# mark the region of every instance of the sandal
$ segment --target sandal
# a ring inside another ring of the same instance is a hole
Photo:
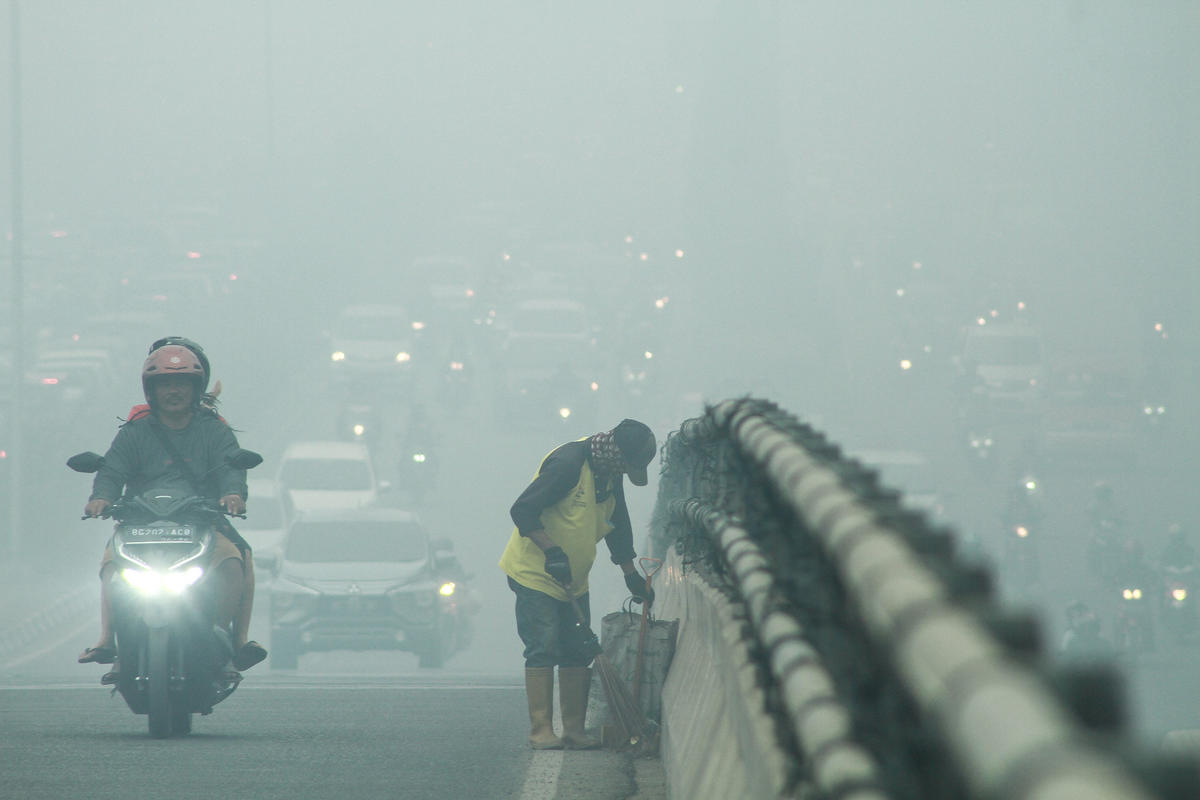
[[[251,640],[242,646],[235,655],[233,659],[233,665],[239,671],[244,671],[263,661],[267,655],[267,650],[255,641]]]
[[[100,647],[90,647],[85,649],[78,658],[78,663],[89,663],[110,664],[114,662],[117,654],[116,648],[111,646],[102,646]]]

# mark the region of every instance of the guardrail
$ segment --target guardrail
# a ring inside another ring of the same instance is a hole
[[[1113,668],[1092,667],[1051,675],[1038,665],[1039,630],[1031,618],[1005,613],[993,600],[989,571],[956,559],[953,536],[901,507],[899,494],[880,485],[874,473],[846,457],[822,435],[767,401],[746,398],[723,403],[684,423],[665,443],[658,498],[651,523],[652,549],[660,555],[673,548],[690,574],[732,597],[745,612],[744,634],[757,658],[762,710],[775,721],[777,744],[790,763],[779,796],[813,792],[822,797],[963,798],[1087,798],[1096,800],[1200,796],[1195,768],[1126,758],[1118,736],[1124,723],[1119,677]],[[669,706],[663,724],[672,725]]]

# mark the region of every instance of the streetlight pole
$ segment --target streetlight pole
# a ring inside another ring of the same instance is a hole
[[[20,17],[19,0],[10,0],[11,20],[10,29],[12,62],[11,113],[11,188],[12,196],[11,247],[12,259],[10,306],[12,353],[11,392],[8,413],[9,420],[8,487],[9,525],[8,548],[10,559],[15,560],[20,552],[22,520],[22,475],[26,461],[22,438],[21,416],[24,369],[23,358],[24,342],[23,319],[24,315],[23,258],[23,180],[22,159]]]

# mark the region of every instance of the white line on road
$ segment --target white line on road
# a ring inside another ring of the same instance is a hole
[[[522,791],[518,800],[552,800],[555,796],[565,754],[560,750],[543,750],[533,752]]]

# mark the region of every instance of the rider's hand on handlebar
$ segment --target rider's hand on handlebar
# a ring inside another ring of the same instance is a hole
[[[229,514],[235,516],[244,515],[246,507],[245,501],[240,495],[234,494],[230,494],[221,498],[219,502],[222,508]]]
[[[109,500],[101,498],[97,498],[89,501],[85,506],[84,513],[85,517],[100,517],[112,505]]]

